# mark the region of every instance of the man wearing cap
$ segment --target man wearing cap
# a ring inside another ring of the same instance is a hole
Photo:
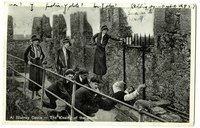
[[[93,71],[97,76],[100,81],[102,80],[102,76],[106,74],[107,70],[106,61],[106,57],[105,48],[107,44],[109,39],[111,39],[117,41],[121,41],[123,40],[114,38],[107,34],[108,30],[108,27],[105,25],[104,24],[101,28],[101,32],[94,35],[92,38],[93,43],[96,44],[96,48],[94,58],[94,62]]]
[[[48,87],[47,89],[54,94],[65,100],[70,103],[71,99],[72,87],[73,84],[70,81],[63,78],[60,79]],[[50,103],[44,102],[43,101],[43,106],[49,108],[55,109],[56,107],[56,102],[57,98],[51,94],[47,91],[46,90],[46,94],[50,101]],[[67,69],[69,70],[66,70],[64,74],[65,78],[70,79],[70,80],[73,79],[75,72],[71,69]]]
[[[43,74],[43,70],[42,70],[39,68],[32,65],[31,64],[32,63],[38,65],[38,66],[42,66],[42,63],[45,57],[45,56],[41,47],[39,43],[40,43],[40,39],[35,35],[33,35],[31,39],[31,45],[29,45],[25,51],[24,56],[24,60],[26,64],[30,64],[30,68],[29,78],[33,81],[41,85],[42,85]],[[36,96],[37,96],[41,97],[40,96],[38,92],[38,91],[42,88],[37,85],[30,81],[29,80],[29,84],[28,89],[32,91],[32,100],[34,97],[34,91],[36,92]]]
[[[84,69],[80,69],[76,75],[74,76],[74,80],[79,83],[83,85],[88,86],[89,84],[88,77],[89,73],[88,70]],[[77,84],[76,89],[79,89],[81,87],[78,85]]]
[[[66,69],[70,69],[71,67],[71,51],[67,48],[72,45],[71,44],[71,43],[69,39],[67,38],[66,38],[62,41],[63,45],[62,48],[58,50],[57,54],[56,65],[57,72],[62,75],[63,75],[63,71]]]

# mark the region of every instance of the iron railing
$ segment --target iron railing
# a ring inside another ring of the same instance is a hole
[[[109,99],[116,102],[121,104],[132,109],[136,111],[140,114],[139,121],[139,122],[143,122],[143,115],[149,116],[150,117],[161,122],[167,122],[167,121],[157,116],[147,112],[143,110],[140,110],[132,106],[131,105],[121,101],[109,96],[104,94],[100,92],[98,92],[88,87],[77,82],[73,80],[68,79],[63,76],[43,67],[39,66],[35,64],[31,64],[31,65],[39,68],[43,70],[44,70],[43,81],[43,85],[39,85],[39,84],[33,81],[25,76],[21,74],[11,66],[9,64],[8,66],[12,71],[13,69],[13,76],[15,72],[24,77],[26,82],[26,79],[32,82],[38,86],[42,88],[41,104],[41,108],[42,108],[42,104],[44,96],[44,91],[46,91],[53,95],[54,96],[59,99],[63,102],[68,106],[72,108],[71,109],[70,121],[73,121],[74,117],[74,110],[81,114],[82,115],[87,118],[91,121],[95,121],[93,119],[82,112],[76,108],[75,107],[75,101],[76,85],[83,87],[93,92]],[[45,76],[46,72],[50,72],[51,73],[67,80],[73,83],[72,99],[71,100],[72,103],[70,104],[61,98],[45,88]],[[6,54],[9,56],[18,60],[20,60],[24,62],[24,60],[20,58],[10,54]],[[25,87],[26,85],[24,83],[23,88],[24,89],[23,91],[25,94]],[[27,67],[25,65],[25,72],[26,74],[26,69]]]

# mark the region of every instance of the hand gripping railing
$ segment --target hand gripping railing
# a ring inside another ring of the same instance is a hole
[[[150,117],[161,122],[167,122],[167,121],[159,117],[145,111],[141,110],[138,109],[126,103],[109,96],[102,93],[96,91],[88,87],[77,82],[73,80],[68,79],[63,76],[56,73],[48,69],[46,69],[43,67],[39,66],[35,64],[31,64],[31,65],[39,68],[45,71],[43,77],[45,77],[45,73],[46,71],[56,75],[69,81],[73,83],[73,87],[72,98],[72,103],[71,105],[67,102],[50,91],[46,89],[44,84],[43,82],[43,86],[40,85],[23,75],[20,74],[20,73],[10,66],[7,66],[11,69],[15,72],[16,72],[27,79],[32,82],[38,86],[42,88],[42,92],[41,103],[41,105],[43,100],[44,94],[44,90],[50,93],[54,96],[59,99],[63,102],[70,107],[71,107],[71,115],[70,120],[73,121],[74,115],[74,110],[76,111],[85,117],[92,121],[94,121],[93,119],[82,112],[76,108],[75,107],[75,97],[76,89],[76,85],[78,85],[98,94],[107,98],[118,103],[123,104],[123,105],[128,107],[138,112],[139,112],[140,116],[139,118],[139,122],[143,122],[143,115],[149,116]],[[24,60],[20,58],[10,54],[6,54],[9,56],[16,59],[20,60],[24,62]],[[23,88],[25,88],[24,86]]]

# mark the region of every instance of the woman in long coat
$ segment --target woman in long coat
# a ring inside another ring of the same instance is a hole
[[[95,73],[100,81],[102,81],[102,76],[106,74],[107,71],[106,58],[105,48],[107,44],[109,39],[111,39],[117,41],[121,41],[123,40],[114,38],[107,34],[108,30],[107,26],[105,25],[101,27],[101,32],[94,35],[92,38],[93,43],[96,44],[96,48],[94,58],[93,72]]]
[[[43,74],[43,70],[39,68],[32,65],[31,64],[31,63],[39,66],[42,66],[42,61],[44,60],[45,56],[41,47],[39,44],[40,42],[39,37],[38,39],[36,35],[33,35],[31,41],[32,39],[32,41],[31,45],[27,48],[24,54],[24,62],[25,60],[26,64],[30,64],[30,67],[29,78],[33,81],[41,85],[42,85]],[[29,80],[29,84],[28,89],[32,91],[32,100],[34,96],[34,91],[36,92],[36,96],[37,96],[41,97],[40,96],[38,92],[38,91],[42,88],[37,85],[30,81]]]
[[[72,45],[71,44],[71,43],[69,39],[67,38],[66,37],[63,41],[63,45],[61,49],[59,49],[57,53],[56,66],[57,72],[62,75],[63,75],[63,71],[67,70],[65,69],[70,69],[72,67],[71,62],[71,51],[67,48]]]

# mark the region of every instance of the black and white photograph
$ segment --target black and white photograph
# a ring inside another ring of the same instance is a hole
[[[195,4],[144,4],[125,3],[60,3],[55,1],[55,3],[51,2],[41,3],[34,2],[30,3],[26,2],[9,2],[5,3],[7,11],[6,18],[7,23],[6,50],[6,80],[4,93],[5,97],[5,122],[47,122],[65,123],[76,122],[95,122],[108,123],[123,122],[135,124],[139,122],[141,123],[180,124],[191,126],[194,120],[194,92],[195,32],[194,28],[195,24]]]

